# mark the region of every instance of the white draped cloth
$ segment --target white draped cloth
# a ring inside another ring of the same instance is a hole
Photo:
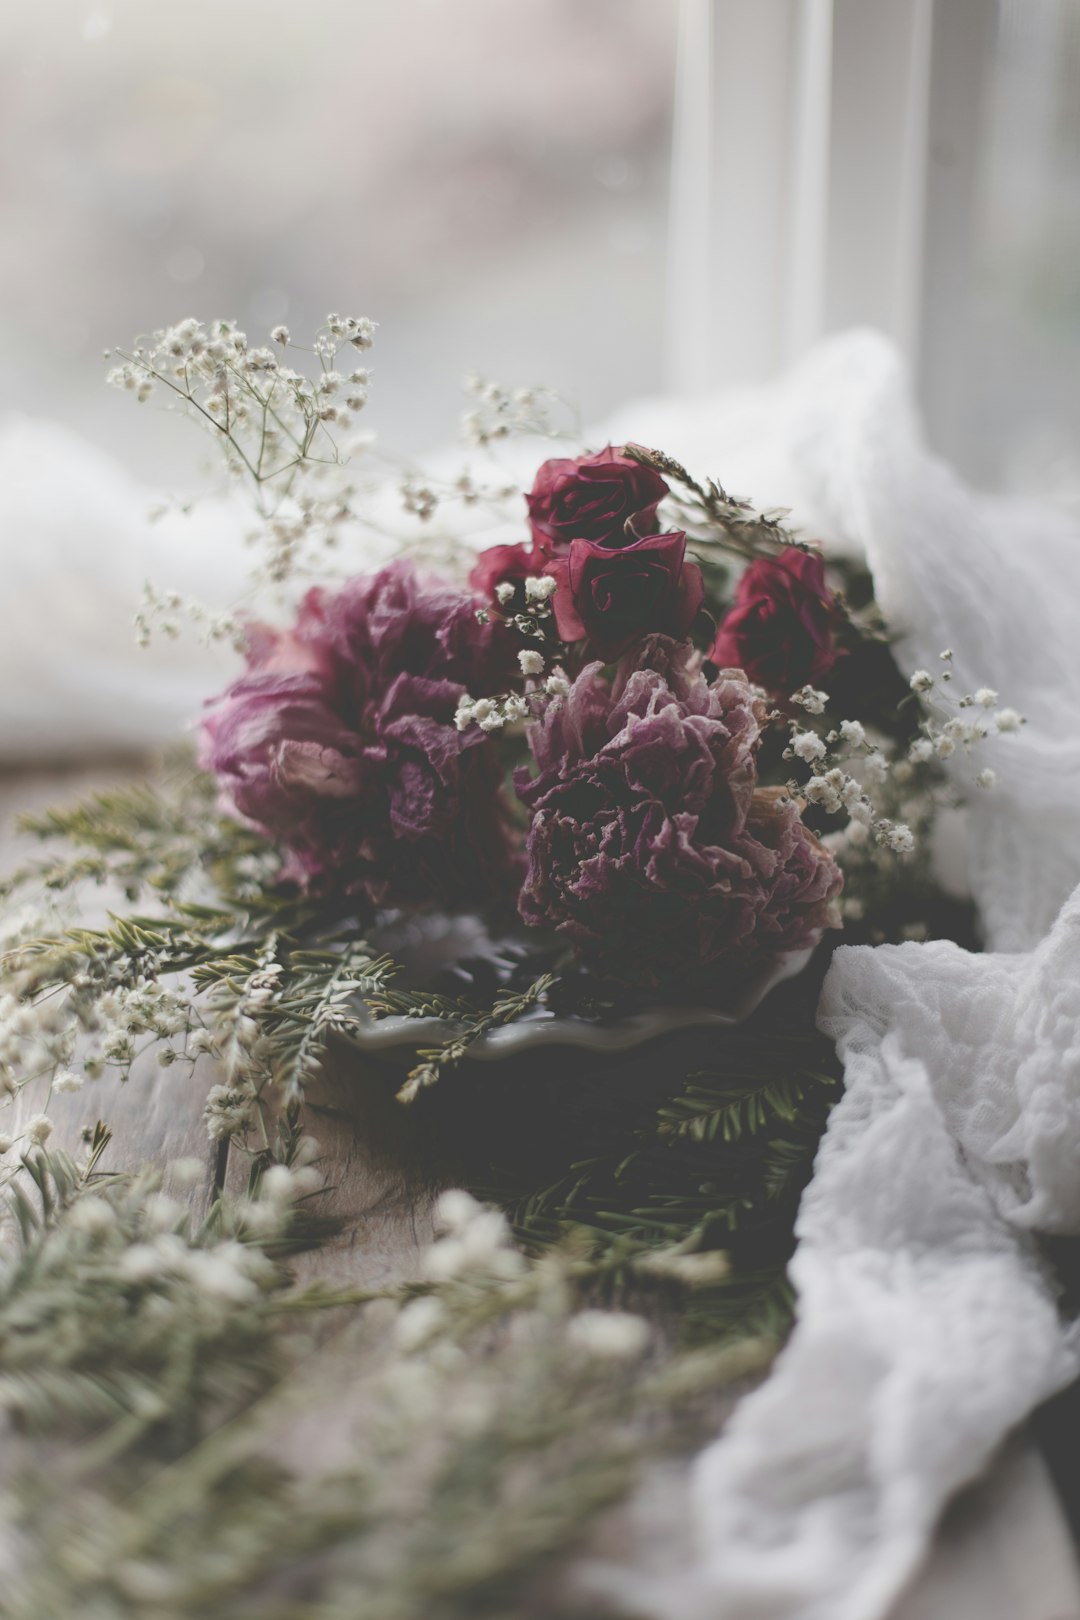
[[[857,332],[824,344],[780,385],[735,398],[640,404],[606,425],[603,437],[654,442],[765,505],[788,503],[807,534],[867,556],[904,665],[934,669],[950,646],[957,690],[989,685],[1029,719],[1021,734],[989,744],[979,762],[995,767],[1001,783],[972,807],[969,831],[970,880],[990,949],[973,956],[948,943],[839,949],[824,987],[818,1019],[845,1062],[846,1093],[832,1115],[801,1211],[792,1274],[799,1296],[796,1328],[770,1379],[745,1401],[696,1467],[697,1556],[686,1571],[651,1588],[649,1603],[670,1620],[879,1620],[917,1566],[948,1497],[984,1467],[1009,1429],[1080,1371],[1080,1342],[1059,1313],[1039,1234],[1080,1232],[1080,529],[1053,510],[974,494],[923,449],[899,360],[881,339]],[[133,652],[127,626],[143,576],[226,601],[244,569],[236,519],[221,511],[147,542],[140,493],[89,453],[17,422],[0,435],[0,518],[9,614],[0,661],[0,754],[117,747],[165,737],[222,679],[198,651]]]
[[[950,646],[958,690],[990,684],[1029,724],[988,753],[1001,784],[971,809],[969,875],[989,944],[980,956],[943,942],[839,949],[822,990],[818,1026],[836,1042],[845,1068],[845,1094],[831,1117],[798,1221],[796,1329],[768,1381],[746,1400],[695,1468],[698,1557],[686,1574],[656,1591],[656,1610],[676,1620],[879,1620],[919,1565],[946,1501],[984,1468],[1009,1430],[1080,1372],[1080,1339],[1060,1315],[1039,1234],[1080,1234],[1080,667],[1080,528],[1051,510],[975,495],[923,449],[900,365],[880,340],[856,334],[824,346],[790,377],[772,400],[792,486],[807,499],[824,534],[863,545],[906,668],[940,669],[939,653]]]

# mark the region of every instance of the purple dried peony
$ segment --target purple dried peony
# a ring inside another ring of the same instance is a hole
[[[477,623],[474,598],[441,581],[419,576],[409,564],[395,563],[370,576],[355,578],[335,592],[315,588],[306,595],[290,631],[254,624],[248,634],[248,671],[212,703],[203,730],[203,763],[217,775],[230,808],[278,842],[287,856],[284,875],[305,887],[342,892],[378,906],[431,900],[445,904],[478,903],[506,884],[512,868],[500,789],[501,769],[490,741],[476,727],[459,733],[453,719],[460,695],[490,693],[506,683],[507,637],[498,626]]]
[[[768,958],[814,944],[823,929],[838,925],[836,902],[843,880],[834,860],[802,823],[797,806],[782,789],[759,788],[755,763],[765,709],[741,674],[725,674],[707,683],[687,645],[656,635],[643,643],[634,669],[608,684],[598,663],[581,672],[564,703],[551,706],[529,737],[539,773],[518,772],[517,791],[531,813],[526,876],[518,905],[526,924],[553,928],[574,942],[591,963],[620,980],[695,996],[712,996],[755,975]]]

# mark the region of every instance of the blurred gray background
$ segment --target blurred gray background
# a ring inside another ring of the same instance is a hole
[[[0,404],[55,417],[121,457],[150,481],[184,477],[199,459],[196,440],[156,406],[137,412],[101,387],[100,350],[188,314],[234,316],[254,335],[283,320],[305,337],[330,307],[367,314],[381,322],[369,421],[391,445],[410,453],[452,437],[459,411],[459,379],[470,368],[510,383],[544,383],[560,390],[594,421],[620,401],[662,386],[665,364],[672,119],[680,0],[0,0]],[[949,392],[948,430],[939,446],[980,483],[1080,488],[1074,449],[1080,416],[1080,0],[974,0],[992,22],[980,60],[979,144],[971,213],[959,249],[964,283],[946,312],[945,327],[964,321],[969,334],[932,387]],[[744,74],[737,39],[720,40],[720,95]],[[736,144],[715,161],[738,168],[743,156]],[[946,417],[928,398],[931,428]],[[948,142],[929,154],[947,168]]]
[[[410,452],[453,436],[460,407],[460,379],[469,368],[511,383],[541,382],[567,392],[589,418],[660,381],[675,6],[660,0],[107,0],[4,0],[0,10],[0,208],[0,392],[6,405],[61,417],[153,478],[179,471],[191,446],[178,423],[103,390],[100,349],[189,314],[236,317],[252,335],[282,320],[304,342],[331,308],[379,320],[371,421],[394,446]]]

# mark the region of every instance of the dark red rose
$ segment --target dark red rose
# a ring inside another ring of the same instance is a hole
[[[577,538],[612,545],[621,545],[634,536],[625,534],[627,519],[637,518],[637,534],[648,534],[655,526],[657,507],[668,491],[667,483],[655,470],[632,459],[623,447],[608,446],[595,454],[576,458],[547,460],[539,469],[531,493],[526,497],[535,544],[545,555],[557,554]]]
[[[748,567],[739,582],[733,607],[721,623],[709,657],[719,668],[740,668],[769,694],[786,696],[807,683],[819,682],[832,668],[838,655],[834,637],[840,613],[834,594],[826,587],[822,557],[790,546],[775,558],[759,558]]]
[[[469,576],[470,585],[485,602],[493,601],[497,585],[509,583],[517,589],[526,578],[544,573],[545,559],[534,547],[519,543],[498,545],[481,552]]]
[[[546,570],[558,582],[552,601],[559,636],[570,642],[588,641],[591,652],[604,661],[613,661],[645,634],[658,633],[680,639],[686,635],[703,601],[704,584],[699,566],[685,560],[686,536],[682,531],[646,537],[618,547],[605,546],[586,539],[574,539],[565,555],[553,559]]]

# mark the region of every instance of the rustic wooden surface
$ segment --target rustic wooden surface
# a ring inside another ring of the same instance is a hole
[[[947,1515],[926,1566],[890,1620],[1080,1620],[1080,1574],[1072,1539],[1042,1456],[1025,1434],[1012,1440],[986,1478],[962,1494]],[[370,1286],[408,1275],[431,1236],[435,1178],[415,1138],[408,1113],[395,1105],[386,1087],[358,1085],[340,1056],[311,1100],[330,1190],[325,1207],[342,1220],[340,1236],[296,1262],[301,1272]],[[242,1155],[209,1143],[200,1117],[205,1095],[215,1078],[212,1064],[161,1069],[148,1057],[125,1086],[107,1077],[51,1102],[58,1144],[77,1150],[83,1133],[101,1118],[115,1130],[107,1162],[112,1169],[197,1158],[206,1172],[192,1195],[204,1207],[218,1186],[240,1186],[248,1173]],[[9,871],[28,847],[10,831],[14,813],[72,799],[130,776],[134,766],[122,763],[87,770],[0,772],[0,871]],[[636,1565],[643,1554],[632,1510],[603,1525],[595,1551]],[[670,1503],[681,1502],[685,1474],[667,1469],[654,1494]],[[33,1098],[26,1098],[20,1112],[34,1112]],[[680,1545],[674,1529],[666,1547]]]

